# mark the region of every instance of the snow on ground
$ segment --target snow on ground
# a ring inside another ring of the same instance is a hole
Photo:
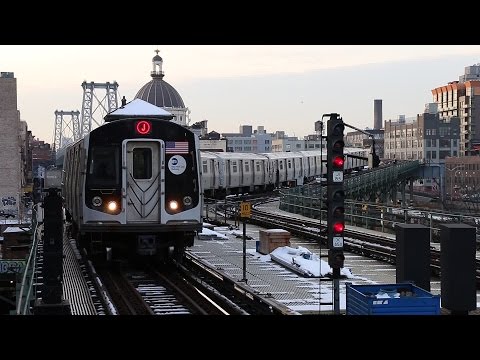
[[[224,239],[228,240],[228,236],[227,236],[224,234],[222,234],[217,231],[211,230],[207,228],[204,227],[201,233],[198,233],[199,240],[200,239],[207,237],[210,238],[217,238]]]
[[[278,291],[287,291],[289,287],[279,289],[275,292],[271,291],[277,301],[284,304],[294,311],[303,312],[332,311],[334,306],[328,304],[333,300],[333,287],[327,282],[320,283],[318,278],[328,276],[333,272],[327,261],[320,259],[318,255],[313,253],[308,249],[301,246],[295,247],[286,246],[277,248],[270,254],[264,255],[251,248],[246,249],[249,261],[265,263],[266,269],[284,278],[286,283],[295,283],[296,288],[301,289],[298,296],[288,297]],[[205,224],[215,230],[203,229],[202,233],[210,235],[211,242],[228,247],[227,253],[232,253],[232,244],[238,243],[238,239],[243,233],[233,226],[216,227]],[[339,306],[342,311],[346,309],[345,279],[351,283],[365,282],[369,284],[377,284],[377,282],[364,277],[353,274],[349,268],[341,268],[341,278],[339,293]],[[400,294],[381,293],[380,290],[376,297],[398,297]],[[247,277],[252,285],[256,280],[247,270]],[[304,276],[300,275],[301,271],[294,272],[291,268],[292,264],[299,269],[304,271]],[[270,284],[261,282],[254,284],[258,287],[266,286]],[[237,246],[233,252],[243,252]],[[280,259],[285,263],[274,261],[273,257]],[[282,267],[286,271],[279,273],[279,268]],[[300,295],[303,291],[306,296]],[[250,247],[253,242],[249,242]],[[206,256],[205,260],[209,262]]]
[[[320,259],[319,256],[313,253],[306,248],[299,246],[295,248],[287,246],[277,248],[271,253],[276,261],[277,258],[302,271],[306,276],[313,277],[323,277],[333,272],[331,268],[326,261]],[[340,274],[348,278],[354,278],[354,277],[349,268],[341,268]]]

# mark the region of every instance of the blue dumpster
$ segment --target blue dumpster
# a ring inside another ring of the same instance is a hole
[[[364,285],[356,285],[346,282],[346,315],[440,315],[440,295],[434,295],[411,283],[386,284]]]

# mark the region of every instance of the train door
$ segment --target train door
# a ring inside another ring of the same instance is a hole
[[[159,205],[163,205],[164,201],[162,198],[164,182],[164,143],[159,141],[130,141],[126,140],[126,153],[123,158],[127,160],[124,169],[126,180],[126,217],[127,223],[138,222],[160,222],[160,216]]]
[[[299,158],[297,157],[293,159],[294,161],[294,169],[295,173],[296,185],[303,185],[304,180],[303,169],[303,163],[302,158]]]
[[[257,185],[261,185],[265,183],[265,173],[263,168],[262,167],[262,160],[256,160],[254,161],[253,172],[253,184],[259,186]]]

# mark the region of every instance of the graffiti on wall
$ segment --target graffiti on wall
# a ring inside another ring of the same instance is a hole
[[[17,196],[7,195],[2,195],[0,198],[0,216],[4,216],[6,215],[13,216],[17,216],[18,214],[18,201]]]

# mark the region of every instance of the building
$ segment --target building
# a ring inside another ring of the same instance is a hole
[[[252,126],[248,125],[240,125],[240,133],[222,133],[222,137],[227,140],[227,152],[257,153],[271,152],[272,146],[272,134],[266,133],[263,126],[259,126],[252,134]]]
[[[189,121],[188,117],[189,112],[177,90],[163,79],[165,75],[162,68],[163,66],[163,59],[158,54],[159,50],[155,50],[157,54],[153,57],[152,62],[153,69],[152,69],[151,74],[152,80],[144,85],[137,93],[135,97],[141,99],[164,109],[174,115],[174,119],[170,120],[184,126],[188,125]]]
[[[23,165],[21,155],[20,132],[20,114],[17,108],[17,80],[14,76],[14,72],[0,72],[0,130],[0,169],[0,210],[13,214],[18,215],[18,209],[19,197],[21,190],[22,179],[21,177]]]
[[[371,148],[372,144],[372,137],[366,134],[359,131],[354,131],[352,132],[348,132],[345,136],[345,145],[349,147],[366,148]],[[365,133],[366,132],[370,133],[373,137],[375,144],[375,153],[380,159],[384,158],[384,129],[365,129]]]
[[[32,148],[32,165],[34,177],[38,174],[38,167],[47,168],[54,163],[54,159],[51,146],[49,143],[45,143],[44,141],[37,139],[33,137],[31,146]]]
[[[465,67],[465,74],[459,77],[459,81],[453,81],[444,86],[438,87],[432,90],[433,100],[438,106],[438,111],[441,118],[447,119],[453,116],[460,118],[460,149],[459,156],[466,156],[470,155],[474,142],[480,141],[480,127],[480,64]]]
[[[424,113],[417,115],[417,118],[402,119],[393,123],[391,120],[385,121],[384,130],[384,158],[388,159],[409,160],[419,160],[426,163],[443,163],[445,158],[449,156],[458,156],[459,150],[459,127],[460,119],[457,117],[450,117],[450,119],[440,119],[439,114],[432,114]]]
[[[476,201],[476,202],[480,201],[480,156],[469,156],[467,157],[447,157],[445,160],[445,192],[447,196],[446,199],[460,200],[460,199]]]

